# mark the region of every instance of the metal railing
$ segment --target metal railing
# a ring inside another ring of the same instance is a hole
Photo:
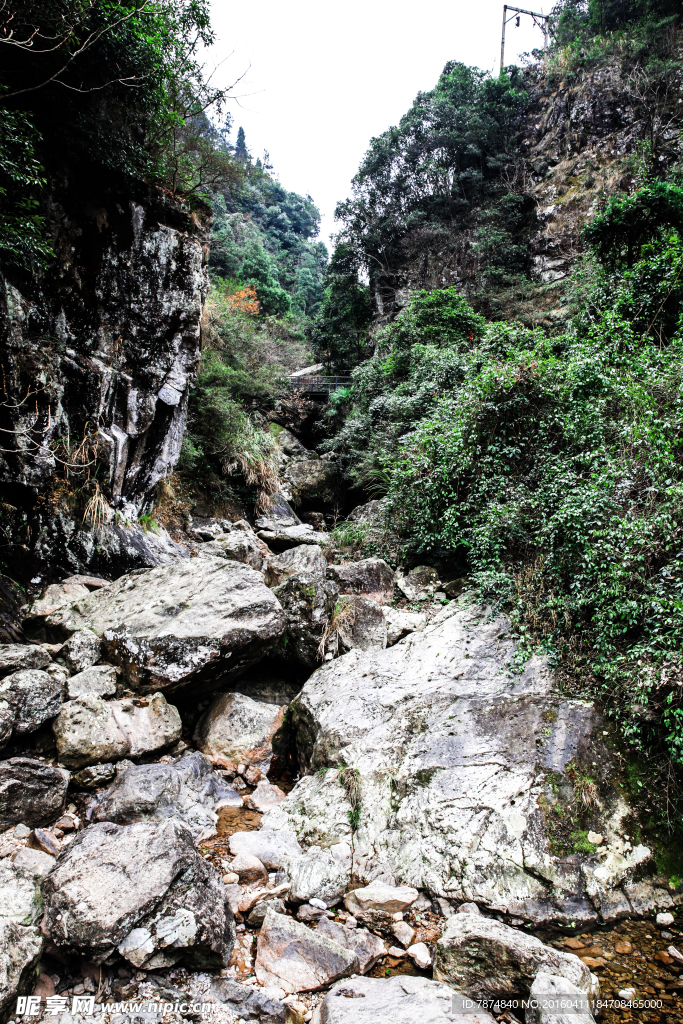
[[[340,388],[350,386],[353,379],[349,376],[340,376],[312,375],[308,376],[289,376],[288,381],[290,393],[317,395],[323,394],[328,395]]]

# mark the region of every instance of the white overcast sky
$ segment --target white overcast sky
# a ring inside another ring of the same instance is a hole
[[[322,214],[321,239],[327,243],[335,230],[334,211],[336,203],[350,195],[350,184],[371,139],[398,121],[418,93],[433,88],[446,61],[456,60],[498,73],[503,3],[497,0],[420,0],[416,3],[357,0],[313,3],[309,0],[260,0],[256,3],[214,0],[211,14],[217,42],[207,55],[207,69],[223,61],[214,75],[214,84],[226,85],[245,74],[235,89],[236,100],[228,106],[234,117],[233,143],[240,124],[245,129],[247,145],[254,159],[268,149],[277,179],[289,190],[312,196]],[[505,64],[518,63],[519,54],[541,46],[543,37],[529,17],[522,17],[519,29],[512,21],[507,26]],[[546,0],[545,6],[533,2],[526,8],[548,14],[554,0]]]

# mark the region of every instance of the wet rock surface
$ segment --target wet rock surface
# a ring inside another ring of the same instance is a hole
[[[91,809],[92,821],[110,821],[119,824],[130,824],[137,821],[161,821],[171,818],[185,824],[197,841],[216,833],[217,809],[224,807],[242,808],[242,798],[213,770],[210,760],[200,753],[194,751],[168,764],[135,765],[124,760],[116,766],[116,776],[112,785],[98,795],[97,802]]]

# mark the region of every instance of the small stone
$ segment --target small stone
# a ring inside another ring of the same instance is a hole
[[[596,833],[592,831],[588,831],[587,838],[588,842],[593,844],[598,845],[602,844],[604,838],[602,834]]]
[[[619,990],[618,995],[619,1000],[630,1001],[635,999],[636,995],[636,991],[634,987],[630,987]]]
[[[392,927],[392,932],[394,935],[403,946],[407,948],[412,944],[415,934],[415,930],[412,928],[406,922],[402,921],[395,923]]]
[[[457,910],[457,913],[464,914],[480,915],[481,913],[477,904],[471,902],[467,902],[460,905]]]
[[[428,969],[431,965],[432,961],[431,955],[428,948],[425,943],[420,942],[408,947],[407,952],[417,967],[424,970]]]
[[[620,940],[615,943],[614,948],[615,952],[621,955],[629,955],[632,951],[632,947],[631,943],[627,940]]]
[[[14,866],[37,876],[44,877],[52,870],[56,862],[55,857],[41,850],[26,846],[21,848],[18,853],[14,856],[12,861]]]
[[[52,856],[56,857],[61,849],[61,844],[52,833],[44,829],[36,828],[32,833],[28,844],[35,849],[39,849]]]
[[[260,769],[254,765],[250,765],[244,773],[244,780],[251,786],[257,786],[259,782],[263,780],[264,777]]]
[[[402,959],[407,957],[408,953],[406,950],[396,946],[392,946],[387,950],[387,955],[397,959]]]
[[[256,856],[246,853],[240,853],[234,859],[230,865],[231,873],[236,873],[239,878],[240,883],[244,885],[257,884],[265,885],[268,881],[268,873],[262,862]]]
[[[73,783],[78,787],[84,789],[95,789],[105,784],[115,777],[116,771],[115,767],[113,763],[105,763],[88,767],[76,773],[72,777]]]
[[[64,832],[73,831],[76,827],[74,820],[71,816],[62,815],[55,824],[55,828],[59,828]]]
[[[582,949],[586,948],[586,943],[581,940],[577,938],[572,937],[565,940],[564,945],[568,948],[574,950]]]
[[[285,796],[284,791],[262,779],[258,784],[254,792],[245,798],[245,804],[249,809],[264,813],[271,808],[276,806],[284,800]]]
[[[314,907],[308,903],[305,903],[300,905],[297,911],[297,919],[305,923],[311,923],[319,920],[326,915],[326,912],[318,908]]]
[[[28,838],[31,834],[31,829],[22,822],[15,827],[14,832],[14,838],[21,840]]]
[[[314,907],[323,911],[327,910],[327,904],[323,901],[319,899],[314,897],[309,900],[309,904]]]
[[[117,675],[114,666],[108,665],[93,665],[70,677],[67,683],[67,694],[70,701],[86,695],[94,695],[103,697],[115,695]]]
[[[667,951],[670,957],[674,960],[680,963],[683,963],[683,954],[681,954],[677,948],[670,944]]]
[[[239,881],[239,877],[237,873],[232,871],[227,873],[223,876],[223,881],[226,885],[238,883]]]
[[[71,672],[78,673],[96,664],[100,657],[101,651],[101,640],[91,629],[77,630],[64,644],[62,653]]]
[[[286,910],[284,902],[279,898],[268,900],[262,900],[256,904],[249,914],[247,920],[250,926],[258,928],[262,926],[267,910],[270,909],[279,914],[285,914]]]
[[[656,924],[660,927],[667,927],[673,924],[675,920],[674,916],[671,913],[666,912],[662,913],[658,913],[656,917]]]

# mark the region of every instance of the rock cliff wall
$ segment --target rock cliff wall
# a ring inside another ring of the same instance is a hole
[[[46,532],[66,544],[83,523],[95,530],[112,519],[108,506],[122,511],[125,519],[137,518],[155,485],[172,470],[180,454],[190,384],[198,365],[201,348],[201,316],[208,283],[208,212],[190,213],[161,193],[141,185],[131,191],[76,196],[66,187],[51,191],[49,219],[57,259],[37,281],[0,279],[0,390],[0,474],[6,505],[2,508],[3,541],[43,560]],[[102,546],[80,538],[81,555],[64,561],[72,570],[90,562],[86,549]],[[54,530],[54,514],[60,515],[61,528]]]

